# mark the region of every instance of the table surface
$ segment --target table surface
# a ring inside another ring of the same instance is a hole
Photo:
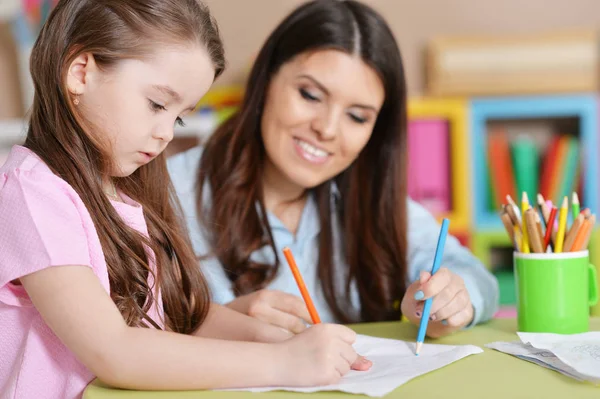
[[[496,341],[511,341],[518,340],[516,333],[516,319],[495,319],[487,323],[435,341],[441,344],[473,344],[482,348],[485,353],[469,356],[445,367],[416,378],[399,387],[385,398],[417,398],[421,399],[450,397],[463,399],[500,398],[558,398],[571,399],[600,398],[600,388],[587,383],[580,382],[557,372],[497,351],[483,347],[485,344]],[[88,386],[84,394],[84,399],[186,399],[197,398],[238,399],[263,397],[291,399],[304,397],[308,394],[281,391],[264,393],[211,391],[169,392],[129,391],[108,388],[97,380]],[[416,327],[407,323],[389,322],[351,325],[357,333],[374,336],[412,341],[416,338]],[[310,394],[314,399],[352,397],[367,397],[362,395],[354,395],[337,392],[319,392]],[[600,318],[591,318],[590,330],[600,331]]]

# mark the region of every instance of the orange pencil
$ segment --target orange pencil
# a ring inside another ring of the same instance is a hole
[[[564,246],[564,252],[571,252],[573,248],[573,245],[580,229],[581,229],[585,222],[585,218],[582,214],[578,214],[573,223],[566,236]]]
[[[593,214],[590,216],[589,223],[590,221],[590,226],[585,237],[583,245],[580,250],[586,250],[588,247],[594,227],[596,224],[596,216],[597,215]]]
[[[515,250],[519,251],[519,244],[516,240],[515,234],[516,226],[513,225],[510,217],[506,211],[503,211],[500,216],[501,220],[503,223],[512,242],[515,249]]]
[[[290,249],[286,247],[283,249],[284,255],[295,279],[299,289],[308,309],[310,315],[314,324],[322,323],[316,309],[309,294],[302,277],[299,271],[294,258],[292,254]]]
[[[572,252],[582,251],[585,250],[592,232],[594,226],[596,221],[595,215],[593,215],[585,219],[584,223],[581,227],[576,237],[572,247]]]

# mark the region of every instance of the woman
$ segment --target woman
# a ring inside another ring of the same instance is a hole
[[[268,38],[254,63],[240,110],[214,133],[203,148],[195,148],[170,159],[169,167],[197,253],[210,284],[214,301],[294,332],[302,331],[310,319],[291,273],[282,260],[282,248],[290,246],[323,321],[347,322],[398,320],[402,315],[418,325],[424,300],[433,297],[428,335],[438,337],[492,318],[498,302],[497,280],[454,238],[449,236],[444,252],[443,267],[433,278],[426,272],[431,269],[439,227],[433,216],[407,197],[406,89],[402,62],[397,43],[383,18],[369,7],[356,1],[320,0],[304,4],[291,13]]]

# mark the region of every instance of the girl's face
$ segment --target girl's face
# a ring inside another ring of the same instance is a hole
[[[199,46],[160,49],[146,60],[123,60],[109,70],[101,70],[90,53],[84,53],[74,60],[69,69],[67,85],[74,101],[85,122],[88,133],[96,139],[109,144],[115,168],[110,175],[121,177],[130,175],[139,167],[149,162],[164,150],[173,137],[175,124],[182,123],[182,118],[193,110],[196,104],[208,90],[213,82],[214,70],[211,60],[205,49]]]
[[[330,179],[344,170],[356,159],[370,138],[380,109],[384,101],[384,87],[376,72],[359,57],[335,50],[324,50],[300,55],[283,65],[271,81],[267,93],[261,123],[262,137],[268,158],[267,165],[268,170],[291,184],[304,189],[314,187]]]

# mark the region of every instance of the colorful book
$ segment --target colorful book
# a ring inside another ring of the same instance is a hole
[[[552,139],[544,155],[541,170],[541,175],[539,185],[540,194],[547,199],[551,199],[555,198],[551,194],[553,176],[556,174],[555,163],[562,135],[555,135]]]
[[[551,200],[555,203],[562,201],[562,199],[559,194],[561,189],[562,176],[565,165],[567,153],[569,146],[569,136],[563,134],[558,137],[556,147],[553,153],[547,152],[545,164],[548,163],[548,169],[546,173],[547,186],[544,197]]]
[[[510,145],[508,137],[504,131],[500,130],[492,131],[488,136],[488,141],[487,152],[492,185],[492,190],[495,195],[495,204],[503,204],[507,195],[511,195],[514,199],[517,192],[516,190],[515,181],[511,159]]]
[[[496,212],[499,208],[500,205],[496,203],[496,195],[494,191],[494,186],[492,182],[492,178],[491,169],[489,165],[489,159],[486,159],[485,165],[486,167],[487,182],[486,186],[487,192],[487,209],[492,212]]]
[[[451,205],[450,174],[450,164],[449,131],[447,121],[439,119],[411,120],[408,127],[409,161],[408,191],[410,196],[434,214],[439,215],[450,211]]]
[[[577,181],[579,158],[579,142],[577,138],[573,137],[568,137],[564,161],[564,165],[561,171],[558,189],[558,194],[555,198],[555,202],[566,196],[570,198],[572,192],[576,189]]]
[[[512,150],[513,168],[515,172],[515,177],[518,193],[527,192],[528,197],[535,199],[538,193],[539,171],[539,152],[535,143],[529,139],[523,138],[514,141],[512,145]]]

